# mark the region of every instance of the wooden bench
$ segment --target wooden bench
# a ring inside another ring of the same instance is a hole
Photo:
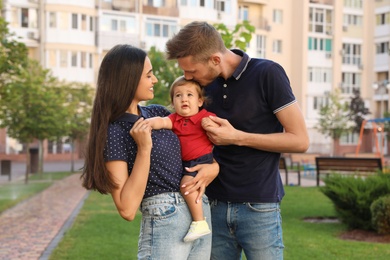
[[[317,185],[319,187],[320,179],[320,173],[328,173],[326,174],[334,173],[341,173],[339,174],[348,173],[354,173],[360,175],[367,175],[378,172],[378,171],[382,171],[382,162],[381,158],[373,158],[351,157],[316,157]]]
[[[279,162],[279,170],[284,170],[285,172],[285,185],[289,185],[288,180],[288,173],[289,175],[286,159],[285,157],[281,156]],[[301,177],[299,169],[298,169],[297,173],[298,177],[298,186],[302,185],[301,184]]]

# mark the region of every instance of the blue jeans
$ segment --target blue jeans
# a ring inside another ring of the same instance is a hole
[[[283,259],[283,247],[280,207],[279,203],[234,203],[211,200],[212,226],[213,231],[212,236],[212,245],[211,260],[235,260],[240,259],[243,250],[248,260],[270,260]]]
[[[138,255],[138,259],[179,260],[199,260],[210,259],[211,243],[211,235],[207,235],[192,242],[188,243],[182,242],[192,222],[192,218],[186,203],[179,191],[174,193],[165,193],[157,195],[144,199],[141,204],[142,220],[139,238]],[[211,221],[210,207],[208,199],[204,194],[203,199],[203,213],[211,228]]]

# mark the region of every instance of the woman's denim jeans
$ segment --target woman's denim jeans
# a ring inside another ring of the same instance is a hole
[[[248,260],[270,260],[283,259],[283,247],[280,208],[279,203],[234,203],[211,200],[212,226],[213,230],[211,259],[216,260],[236,260],[241,258],[242,251],[244,251],[245,255]]]
[[[188,259],[195,260],[201,260],[210,259],[211,243],[211,235],[204,236],[190,243],[182,242],[190,226],[192,219],[189,210],[185,201],[181,194],[177,193],[164,193],[143,200],[141,205],[142,219],[139,241],[138,259],[173,260],[184,260]],[[210,205],[207,197],[203,195],[203,211],[211,229]]]

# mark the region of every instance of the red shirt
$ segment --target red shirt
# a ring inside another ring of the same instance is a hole
[[[189,117],[183,117],[175,113],[168,115],[172,122],[172,128],[173,132],[177,135],[180,141],[181,146],[182,160],[185,161],[189,161],[210,153],[212,153],[213,145],[208,138],[205,131],[201,125],[201,119],[210,115],[215,116],[215,114],[207,111],[206,109],[202,109],[196,115]]]

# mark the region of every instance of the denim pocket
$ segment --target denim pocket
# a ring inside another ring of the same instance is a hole
[[[272,212],[279,211],[279,207],[278,207],[277,203],[246,203],[249,209],[256,212],[261,212],[265,213],[268,212]]]
[[[150,217],[155,219],[158,218],[168,218],[173,215],[177,212],[177,209],[175,205],[173,204],[166,203],[164,204],[156,204],[147,206],[142,209],[142,213],[144,217]]]

